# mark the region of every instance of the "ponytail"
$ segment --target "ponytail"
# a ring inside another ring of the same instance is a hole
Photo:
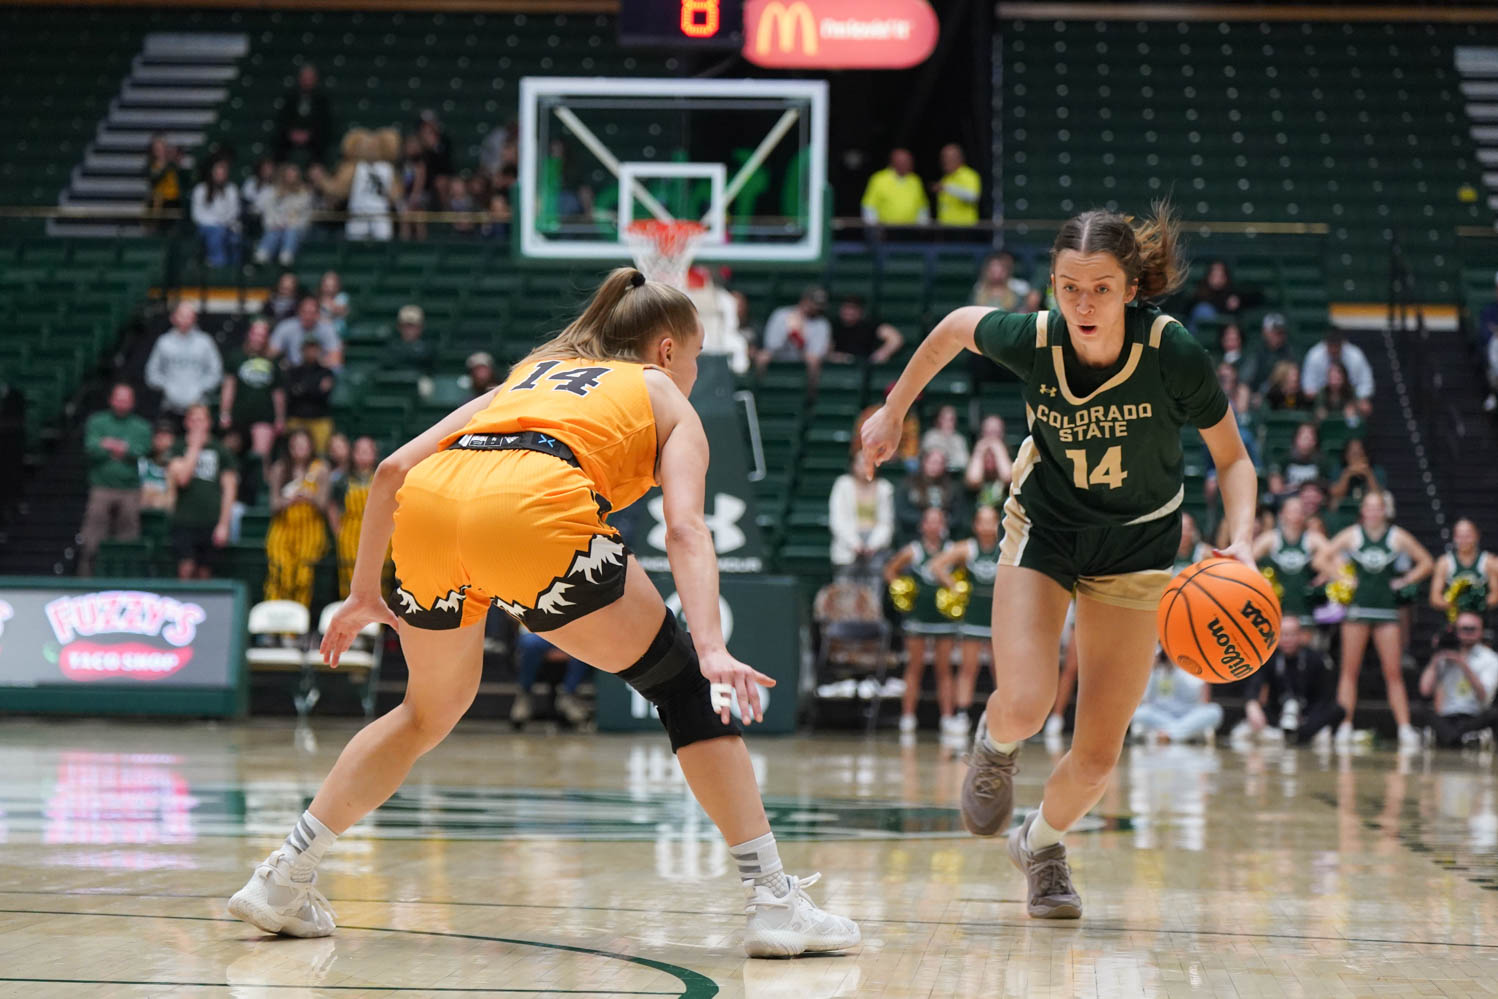
[[[569,359],[643,361],[648,348],[660,337],[668,335],[683,341],[697,332],[699,323],[695,307],[683,292],[667,284],[649,280],[634,267],[621,267],[611,271],[596,291],[581,315],[554,337],[531,351],[516,367],[541,360]]]
[[[1140,220],[1114,212],[1098,210],[1086,212],[1067,221],[1058,233],[1052,248],[1052,264],[1063,249],[1086,254],[1105,252],[1113,255],[1122,267],[1127,283],[1137,282],[1139,300],[1156,300],[1180,288],[1187,276],[1186,264],[1181,254],[1181,242],[1178,217],[1168,201],[1153,202],[1151,219]]]

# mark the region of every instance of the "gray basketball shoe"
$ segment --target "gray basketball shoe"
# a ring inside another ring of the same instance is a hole
[[[1011,832],[1007,846],[1011,862],[1026,876],[1028,887],[1028,913],[1032,918],[1055,919],[1075,919],[1081,917],[1081,900],[1072,883],[1064,845],[1059,843],[1031,852],[1027,846],[1027,836],[1038,810],[1031,813],[1019,827]]]
[[[968,760],[969,768],[964,780],[960,799],[961,817],[966,830],[977,836],[993,836],[1009,825],[1013,809],[1013,786],[1019,748],[1007,755],[986,747],[986,711],[978,719]]]

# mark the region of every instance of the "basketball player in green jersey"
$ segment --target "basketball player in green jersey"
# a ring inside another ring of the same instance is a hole
[[[1299,497],[1290,497],[1282,504],[1275,528],[1260,535],[1254,542],[1254,556],[1261,568],[1272,568],[1282,590],[1280,597],[1282,615],[1296,617],[1303,626],[1314,625],[1310,595],[1315,575],[1313,560],[1327,542],[1325,536],[1307,524],[1303,505]]]
[[[1030,432],[1014,461],[1012,493],[1006,504],[992,612],[995,689],[977,730],[961,797],[964,825],[974,834],[992,836],[1010,824],[1018,752],[1022,742],[1042,729],[1056,696],[1055,658],[1069,602],[1075,593],[1079,683],[1073,741],[1047,781],[1040,806],[1009,836],[1009,857],[1026,874],[1031,917],[1077,918],[1082,904],[1072,884],[1061,836],[1100,800],[1150,676],[1156,644],[1156,611],[1180,538],[1179,509],[1184,497],[1181,428],[1199,427],[1217,468],[1231,544],[1219,553],[1251,565],[1257,477],[1208,354],[1179,322],[1142,304],[1178,288],[1185,270],[1177,254],[1177,229],[1164,205],[1151,221],[1139,222],[1115,213],[1091,211],[1065,222],[1053,244],[1051,278],[1059,310],[1024,316],[969,306],[948,314],[921,344],[883,406],[862,427],[866,473],[895,454],[904,417],[920,390],[965,348],[988,356],[1022,378]]]
[[[1384,494],[1377,489],[1366,492],[1360,505],[1360,522],[1337,533],[1320,551],[1313,562],[1318,572],[1330,579],[1336,576],[1345,558],[1352,564],[1357,579],[1353,602],[1341,626],[1341,667],[1337,700],[1347,714],[1334,735],[1334,745],[1347,748],[1353,740],[1352,716],[1356,705],[1358,677],[1370,635],[1380,660],[1391,710],[1398,725],[1398,746],[1403,752],[1420,748],[1420,737],[1410,723],[1409,703],[1401,669],[1402,648],[1396,591],[1427,578],[1433,570],[1433,560],[1428,551],[1406,531],[1389,522]],[[1400,575],[1395,564],[1401,554],[1408,556],[1414,567]]]
[[[960,623],[961,655],[954,693],[955,707],[953,724],[949,732],[943,732],[965,745],[982,646],[992,644],[991,614],[994,584],[999,558],[1000,524],[997,509],[991,506],[980,506],[974,516],[972,537],[952,544],[932,562],[932,572],[944,587],[951,589],[957,584],[952,573],[965,566],[970,578],[971,592]]]
[[[1445,613],[1453,622],[1457,611],[1470,610],[1481,615],[1498,605],[1498,558],[1481,549],[1481,536],[1474,522],[1462,517],[1453,527],[1451,548],[1436,560],[1431,580],[1429,599],[1430,606]],[[1469,585],[1453,607],[1445,596],[1451,583],[1466,579]]]

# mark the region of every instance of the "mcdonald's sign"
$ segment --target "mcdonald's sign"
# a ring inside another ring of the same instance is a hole
[[[748,0],[745,7],[744,55],[749,61],[766,68],[885,69],[908,68],[925,60],[934,49],[938,35],[937,18],[926,0]]]

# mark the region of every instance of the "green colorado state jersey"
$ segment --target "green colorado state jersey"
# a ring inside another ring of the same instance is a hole
[[[1183,500],[1183,454],[1179,435],[1183,426],[1209,427],[1220,421],[1229,408],[1208,353],[1181,324],[1151,307],[1127,307],[1124,346],[1117,361],[1106,368],[1087,368],[1077,358],[1060,311],[1016,315],[996,311],[980,319],[974,337],[980,351],[1022,378],[1030,434],[1015,457],[1012,489],[1034,524],[1062,530],[1149,522],[1175,512]]]

